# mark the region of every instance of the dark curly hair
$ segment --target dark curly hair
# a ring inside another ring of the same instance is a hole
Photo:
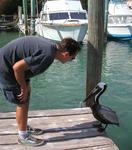
[[[80,47],[79,43],[73,39],[71,38],[63,38],[65,39],[61,39],[63,40],[61,41],[57,44],[59,52],[60,51],[68,51],[71,56],[75,54],[79,51],[80,51],[81,48]]]

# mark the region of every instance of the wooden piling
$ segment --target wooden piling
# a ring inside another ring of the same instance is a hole
[[[108,10],[109,6],[109,1],[111,0],[105,0],[105,11],[104,24],[104,40],[106,44],[107,40],[107,31],[108,17],[108,12],[109,14]]]
[[[101,79],[102,61],[102,55],[104,44],[104,0],[89,0],[88,3],[88,31],[87,48],[87,71],[86,88],[86,97],[89,93]],[[88,102],[85,104],[88,106],[90,106],[90,103]]]
[[[30,29],[30,33],[31,35],[35,35],[35,3],[36,5],[35,1],[37,0],[31,0],[31,20]]]
[[[23,7],[24,19],[25,33],[25,35],[28,35],[28,25],[27,18],[28,20],[27,11],[27,0],[23,0]]]
[[[18,6],[18,16],[19,20],[22,20],[22,7],[20,6]]]

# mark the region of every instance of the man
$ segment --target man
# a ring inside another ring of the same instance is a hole
[[[30,78],[35,76],[43,72],[53,63],[54,59],[56,59],[63,63],[70,61],[75,58],[77,54],[80,49],[79,44],[74,40],[70,38],[66,38],[64,39],[60,42],[56,44],[51,42],[47,39],[35,36],[28,36],[26,37],[22,37],[12,41],[0,49],[0,85],[6,99],[7,100],[11,102],[16,104],[16,119],[18,127],[18,143],[26,145],[37,146],[44,144],[44,141],[33,137],[32,134],[41,134],[41,128],[40,130],[38,129],[32,130],[32,128],[28,127],[27,122],[28,114],[29,98],[31,89],[30,84]]]

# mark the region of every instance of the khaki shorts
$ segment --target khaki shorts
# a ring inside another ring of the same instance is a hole
[[[18,96],[21,92],[21,91],[20,87],[16,85],[17,86],[12,87],[4,88],[1,89],[4,95],[6,100],[12,103],[17,104],[24,104],[25,102],[20,102],[20,99],[19,101]],[[29,100],[30,94],[29,92],[28,98],[26,102],[27,103]],[[30,80],[26,80],[27,84],[30,84]]]
[[[20,91],[21,93],[20,88],[15,87],[17,88],[13,87],[15,88],[2,89],[4,95],[6,100],[12,103],[19,104],[20,104],[20,100],[16,97],[20,94]]]

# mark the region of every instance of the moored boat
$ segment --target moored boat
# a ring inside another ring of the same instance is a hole
[[[64,38],[66,37],[70,37],[74,39],[79,42],[82,42],[86,34],[87,30],[88,23],[87,14],[86,10],[83,9],[80,1],[78,0],[47,0],[43,5],[42,9],[40,13],[40,17],[36,19],[35,28],[36,33],[41,36],[52,40],[59,41]]]
[[[108,23],[107,32],[108,30],[108,37],[112,38],[121,39],[132,39],[132,10],[128,5],[126,2],[111,0],[109,4],[109,8]]]

